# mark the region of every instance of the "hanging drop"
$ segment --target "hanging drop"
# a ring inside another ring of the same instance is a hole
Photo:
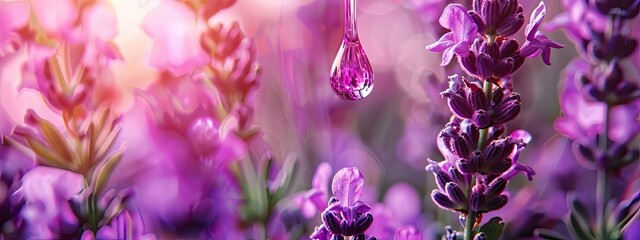
[[[331,76],[330,83],[332,88],[337,95],[343,99],[348,100],[356,100],[364,98],[370,94],[374,85],[373,81],[374,77],[373,70],[364,50],[359,40],[356,24],[356,0],[345,0],[345,20],[344,33],[342,43],[333,63],[331,70]]]

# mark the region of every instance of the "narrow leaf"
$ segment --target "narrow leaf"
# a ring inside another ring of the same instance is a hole
[[[29,147],[38,157],[41,164],[52,167],[73,171],[69,165],[63,161],[61,156],[56,153],[51,151],[43,145],[32,139],[25,139]]]
[[[584,220],[577,218],[575,214],[569,214],[569,228],[570,232],[574,235],[575,238],[584,240],[587,239],[594,239],[593,233],[591,233],[586,222],[584,222]]]
[[[117,165],[119,163],[124,152],[124,149],[117,152],[112,155],[107,159],[98,173],[96,178],[95,183],[94,193],[98,194],[102,191],[108,180],[108,179]]]
[[[570,193],[567,198],[567,204],[570,210],[569,223],[569,229],[574,235],[580,239],[593,239],[595,234],[590,230],[588,222],[589,216],[587,211],[583,204],[578,200],[574,193]]]
[[[494,217],[491,219],[480,228],[479,232],[484,232],[488,240],[489,239],[499,239],[503,230],[505,226],[505,224],[500,217]]]
[[[72,156],[71,152],[72,152],[71,148],[66,141],[62,136],[61,132],[50,122],[46,120],[41,118],[33,113],[35,118],[36,118],[41,132],[43,134],[44,138],[50,145],[54,150],[60,154],[64,161],[68,162],[72,162]]]
[[[295,174],[298,160],[296,155],[289,155],[285,161],[284,165],[280,172],[276,178],[276,182],[273,183],[277,185],[277,189],[271,201],[277,202],[283,198],[286,193],[291,187],[291,181]]]
[[[117,127],[116,126],[104,140],[100,141],[100,138],[95,144],[100,145],[94,155],[95,159],[92,159],[93,162],[99,161],[103,158],[104,154],[108,152],[111,148],[115,139],[119,133],[121,128]]]
[[[576,215],[575,217],[585,222],[589,219],[589,216],[585,206],[576,198],[575,194],[570,194],[567,199],[568,201],[571,214]]]
[[[559,233],[552,230],[539,228],[534,230],[534,236],[540,239],[551,240],[566,240],[566,238]]]

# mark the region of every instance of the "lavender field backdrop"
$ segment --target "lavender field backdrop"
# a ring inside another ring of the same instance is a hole
[[[396,239],[467,239],[640,239],[640,221],[636,220],[640,206],[640,101],[639,0],[122,0],[0,0],[0,239]]]

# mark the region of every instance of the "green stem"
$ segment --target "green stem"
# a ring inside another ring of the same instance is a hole
[[[478,213],[473,211],[469,211],[466,217],[465,222],[464,239],[469,240],[473,239],[474,235],[474,226],[476,222],[476,218],[478,217]],[[480,129],[478,142],[477,149],[482,151],[487,143],[489,128]],[[489,81],[485,80],[483,86],[483,90],[488,100],[492,99],[493,84]],[[467,190],[467,196],[471,196],[473,187],[476,181],[475,176],[472,175],[471,181]]]
[[[597,172],[597,188],[596,192],[598,201],[596,201],[597,219],[597,224],[599,228],[597,232],[599,233],[598,239],[604,240],[608,239],[607,218],[606,210],[606,206],[609,200],[609,189],[607,189],[609,178],[607,170],[606,163],[602,163],[598,165]],[[610,125],[610,116],[611,106],[607,103],[605,107],[604,124],[604,131],[599,140],[599,144],[602,151],[606,154],[608,150],[609,146],[609,139],[608,137]]]
[[[477,216],[477,213],[473,211],[469,211],[469,213],[466,218],[465,221],[465,227],[464,236],[464,240],[472,240],[474,236],[474,233],[473,228],[475,224]]]
[[[486,143],[488,136],[488,128],[483,128],[485,129],[480,129],[479,136],[479,138],[477,148],[479,150],[483,150],[486,144]],[[483,90],[488,100],[491,100],[493,96],[492,95],[492,91],[493,85],[492,83],[488,81],[484,81],[483,88]]]

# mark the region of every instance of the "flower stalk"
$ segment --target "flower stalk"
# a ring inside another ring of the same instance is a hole
[[[580,58],[576,58],[566,69],[568,73],[564,83],[563,95],[577,95],[578,103],[561,102],[565,115],[556,121],[556,129],[563,135],[574,141],[573,146],[575,158],[586,168],[595,170],[596,178],[595,219],[588,219],[589,215],[582,212],[573,206],[567,224],[574,236],[587,236],[600,240],[616,238],[620,237],[624,228],[638,211],[638,206],[627,206],[628,202],[636,201],[636,197],[620,202],[610,199],[618,194],[614,187],[615,181],[610,181],[616,177],[625,178],[621,176],[622,170],[638,160],[640,149],[633,145],[634,140],[640,133],[633,126],[638,124],[637,117],[640,114],[635,106],[640,98],[640,88],[635,82],[630,80],[622,61],[630,57],[636,50],[639,41],[627,32],[631,20],[637,16],[640,9],[638,2],[629,0],[613,1],[594,0],[586,2],[577,2],[587,21],[569,22],[558,26],[566,29],[573,41],[580,43]],[[597,119],[590,119],[586,125],[581,116],[573,116],[577,113],[587,115],[598,110]],[[577,206],[582,204],[578,198],[570,201],[570,205]],[[596,25],[588,24],[597,21],[607,24]],[[568,109],[581,105],[584,109]],[[585,29],[590,34],[583,34],[580,29]],[[616,133],[621,130],[625,131],[623,135]]]
[[[446,7],[440,19],[440,25],[452,31],[442,36],[437,42],[427,46],[428,51],[443,52],[441,65],[447,65],[455,57],[461,68],[472,78],[460,77],[456,75],[450,77],[449,88],[440,94],[448,100],[450,110],[454,115],[438,136],[440,150],[445,157],[445,161],[438,163],[432,161],[425,169],[435,175],[438,188],[432,192],[432,198],[439,207],[459,212],[464,221],[464,240],[486,239],[486,234],[481,231],[475,231],[481,221],[483,214],[504,207],[507,202],[507,195],[502,193],[506,187],[508,181],[520,172],[525,173],[530,181],[535,172],[531,167],[518,163],[519,152],[523,149],[531,138],[530,134],[520,130],[515,131],[508,136],[504,136],[506,123],[514,119],[519,113],[522,105],[520,95],[512,89],[512,75],[524,62],[525,58],[534,57],[541,54],[545,63],[549,65],[550,49],[564,47],[542,34],[538,29],[546,13],[546,9],[543,2],[535,9],[526,28],[526,41],[522,46],[512,37],[524,24],[523,7],[515,0],[474,0],[472,11],[459,4],[451,4]],[[487,224],[499,224],[502,219],[498,219]],[[450,239],[455,239],[455,234],[449,234]]]

